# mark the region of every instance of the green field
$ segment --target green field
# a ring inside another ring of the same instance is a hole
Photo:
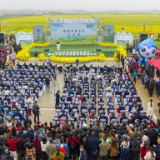
[[[92,45],[61,45],[61,47],[60,51],[57,51],[57,49],[56,45],[52,45],[46,48],[49,48],[49,51],[44,51],[45,48],[33,48],[29,50],[31,57],[35,57],[34,56],[35,51],[37,51],[39,55],[39,53],[44,53],[46,57],[49,54],[47,53],[63,52],[89,52],[93,54],[94,53],[96,53],[97,57],[100,53],[104,53],[106,57],[113,57],[115,51],[116,53],[117,49],[115,48],[109,48],[99,47],[99,45],[98,44]],[[65,57],[83,57],[88,55],[73,55],[75,56],[67,55],[60,55],[58,56]],[[97,48],[99,48],[102,50],[100,51],[96,51]]]

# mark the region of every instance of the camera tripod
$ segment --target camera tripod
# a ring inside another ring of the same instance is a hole
[[[53,83],[51,89],[51,93],[54,94],[54,98],[56,94],[55,90],[56,92],[56,85],[59,91],[59,87],[56,77],[56,75],[53,79]],[[55,91],[52,93],[53,89]]]

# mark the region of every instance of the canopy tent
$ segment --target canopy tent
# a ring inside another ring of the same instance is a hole
[[[160,55],[160,50],[157,49],[156,55]]]
[[[160,72],[160,59],[155,59],[157,60],[148,60],[149,63],[156,69]]]

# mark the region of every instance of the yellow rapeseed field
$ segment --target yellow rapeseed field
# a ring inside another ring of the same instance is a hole
[[[101,18],[102,26],[107,25],[114,25],[115,27],[115,33],[117,32],[121,32],[121,28],[123,27],[125,28],[125,32],[131,32],[135,35],[137,34],[136,29],[136,23],[144,23],[148,24],[149,23],[153,25],[151,29],[151,27],[146,27],[144,32],[144,28],[143,26],[138,28],[139,29],[139,33],[152,32],[156,33],[156,37],[160,32],[160,15],[102,15]],[[46,28],[46,23],[48,20],[46,16],[33,16],[29,17],[24,17],[8,19],[3,20],[0,22],[9,22],[9,25],[4,27],[2,27],[2,30],[6,32],[13,31],[20,32],[18,31],[31,32],[33,31],[33,26],[39,25],[43,25],[44,27],[44,31]],[[53,19],[59,18],[68,19],[75,19],[80,18],[87,19],[91,19],[94,17],[98,17],[98,15],[51,15],[50,17]]]

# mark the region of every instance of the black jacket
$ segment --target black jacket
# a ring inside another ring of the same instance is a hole
[[[27,141],[23,138],[21,138],[20,141],[17,146],[19,151],[25,151],[25,149],[24,145],[26,142]]]
[[[0,155],[4,154],[4,150],[6,149],[9,149],[9,146],[0,146]]]
[[[90,155],[91,153],[90,147],[88,143],[86,142],[87,143],[82,143],[80,144],[84,146],[84,150],[86,151],[87,155]]]
[[[5,131],[6,130],[2,127],[0,127],[0,135],[4,135]]]
[[[13,157],[10,155],[2,154],[4,155],[1,155],[0,159],[3,160],[13,160]]]
[[[138,160],[139,158],[139,148],[137,146],[136,148],[132,148],[131,151],[131,160]]]

